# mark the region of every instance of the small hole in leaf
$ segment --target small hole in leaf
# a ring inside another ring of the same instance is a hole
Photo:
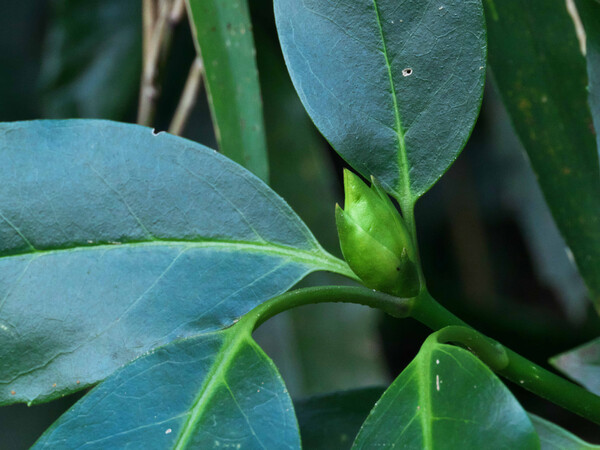
[[[404,69],[403,69],[402,73],[404,77],[408,77],[408,76],[412,75],[413,71],[412,68],[406,68]]]

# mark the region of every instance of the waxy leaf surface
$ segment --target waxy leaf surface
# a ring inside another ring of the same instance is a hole
[[[596,395],[600,395],[600,338],[596,338],[590,342],[574,349],[553,357],[550,361],[552,365]]]
[[[573,22],[567,11],[565,2],[560,0],[530,0],[526,2],[518,0],[485,0],[489,42],[489,59],[496,83],[520,140],[523,144],[555,221],[571,252],[596,306],[600,311],[600,172],[592,119],[587,101],[587,81],[585,60],[580,50]]]
[[[122,365],[149,350],[172,340],[230,326],[233,321],[264,301],[287,290],[309,272],[322,269],[348,273],[346,266],[323,250],[287,204],[256,177],[218,153],[189,141],[164,134],[155,135],[149,128],[102,121],[76,120],[27,122],[0,125],[0,177],[4,182],[0,197],[0,404],[49,400],[97,382]]]
[[[264,180],[268,180],[268,160],[260,89],[250,17],[246,0],[187,0],[189,14],[197,50],[203,60],[206,84],[215,131],[220,151]]]
[[[450,0],[442,3],[425,0],[398,1],[392,0],[275,0],[275,11],[280,41],[293,82],[306,109],[318,128],[347,162],[366,177],[374,175],[386,189],[400,198],[404,204],[412,203],[433,185],[457,157],[469,136],[479,110],[485,75],[486,59],[486,40],[483,13],[480,0]]]
[[[526,413],[506,387],[485,364],[468,351],[451,345],[437,343],[433,334],[424,344],[415,358],[385,392],[373,409],[360,430],[353,448],[364,449],[395,446],[399,448],[414,449],[502,448],[539,449],[539,441]]]
[[[237,325],[230,329],[172,343],[138,359],[114,374],[94,389],[59,419],[40,439],[34,448],[70,449],[83,447],[93,449],[121,448],[152,449],[256,448],[260,449],[281,448],[300,449],[300,440],[292,403],[284,384],[271,361],[243,329],[240,334]]]

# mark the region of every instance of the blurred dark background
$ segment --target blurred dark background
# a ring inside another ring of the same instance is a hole
[[[495,89],[490,75],[481,115],[471,139],[458,161],[417,206],[419,241],[430,291],[440,302],[475,327],[545,367],[548,358],[599,336],[600,322],[587,299],[585,289],[567,253]],[[141,2],[132,0],[28,0],[17,2],[4,0],[0,22],[0,121],[83,117],[135,122],[141,65]],[[281,315],[265,324],[257,333],[257,339],[276,362],[293,396],[299,398],[340,389],[389,384],[415,355],[430,331],[415,321],[390,319],[364,307],[336,304],[304,307]],[[328,250],[339,256],[334,219],[334,204],[343,202],[340,177],[344,162],[328,146],[307,117],[288,78],[279,49],[270,0],[252,0],[251,4],[270,158],[271,186],[290,203]],[[25,449],[80,395],[48,404],[30,407],[19,405],[0,409],[0,449]],[[195,54],[188,25],[184,19],[177,27],[161,79],[162,86],[155,127],[160,130],[167,129]],[[586,439],[600,442],[597,427],[514,386],[509,386],[527,409],[561,425]],[[203,89],[183,135],[213,148],[216,144]],[[328,274],[316,274],[301,282],[305,285],[348,282]]]

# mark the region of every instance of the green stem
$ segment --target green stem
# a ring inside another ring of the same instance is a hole
[[[600,397],[595,395],[531,362],[495,341],[476,331],[441,305],[425,290],[416,298],[404,299],[361,287],[331,286],[323,286],[295,290],[278,296],[255,308],[240,319],[240,325],[254,330],[271,317],[290,309],[309,304],[339,302],[360,304],[381,310],[397,318],[412,317],[438,332],[435,337],[441,342],[453,342],[462,344],[470,349],[497,373],[539,396],[548,400],[600,425]]]
[[[396,297],[373,290],[361,287],[335,286],[322,286],[300,289],[288,292],[272,299],[257,307],[239,320],[250,324],[253,330],[270,318],[282,312],[296,307],[310,304],[339,302],[359,304],[379,309],[394,317],[401,318],[409,318],[414,299],[404,299]]]
[[[541,397],[546,399],[591,421],[600,425],[600,397],[580,387],[528,360],[504,346],[505,353],[508,358],[507,364],[498,364],[494,370],[500,375]],[[455,316],[432,298],[428,292],[424,291],[415,301],[410,310],[411,316],[434,330],[439,330],[448,326],[453,326],[446,337],[454,337],[453,341],[469,345],[468,340],[462,340],[469,334],[463,331],[462,337],[458,334],[451,335],[459,327],[471,327]],[[483,356],[482,361],[487,362]]]
[[[460,343],[471,351],[481,360],[493,370],[498,371],[505,369],[510,363],[507,351],[501,344],[485,336],[479,332],[471,328],[460,326],[448,326],[438,331],[432,335],[439,343],[453,342],[454,343]]]

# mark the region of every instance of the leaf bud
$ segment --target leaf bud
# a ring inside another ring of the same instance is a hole
[[[342,253],[349,266],[367,287],[398,296],[407,298],[416,296],[420,290],[420,283],[416,263],[415,251],[410,234],[403,219],[389,197],[376,183],[374,179],[370,188],[356,175],[348,170],[344,170],[344,183],[345,199],[344,210],[336,204],[336,220]]]

